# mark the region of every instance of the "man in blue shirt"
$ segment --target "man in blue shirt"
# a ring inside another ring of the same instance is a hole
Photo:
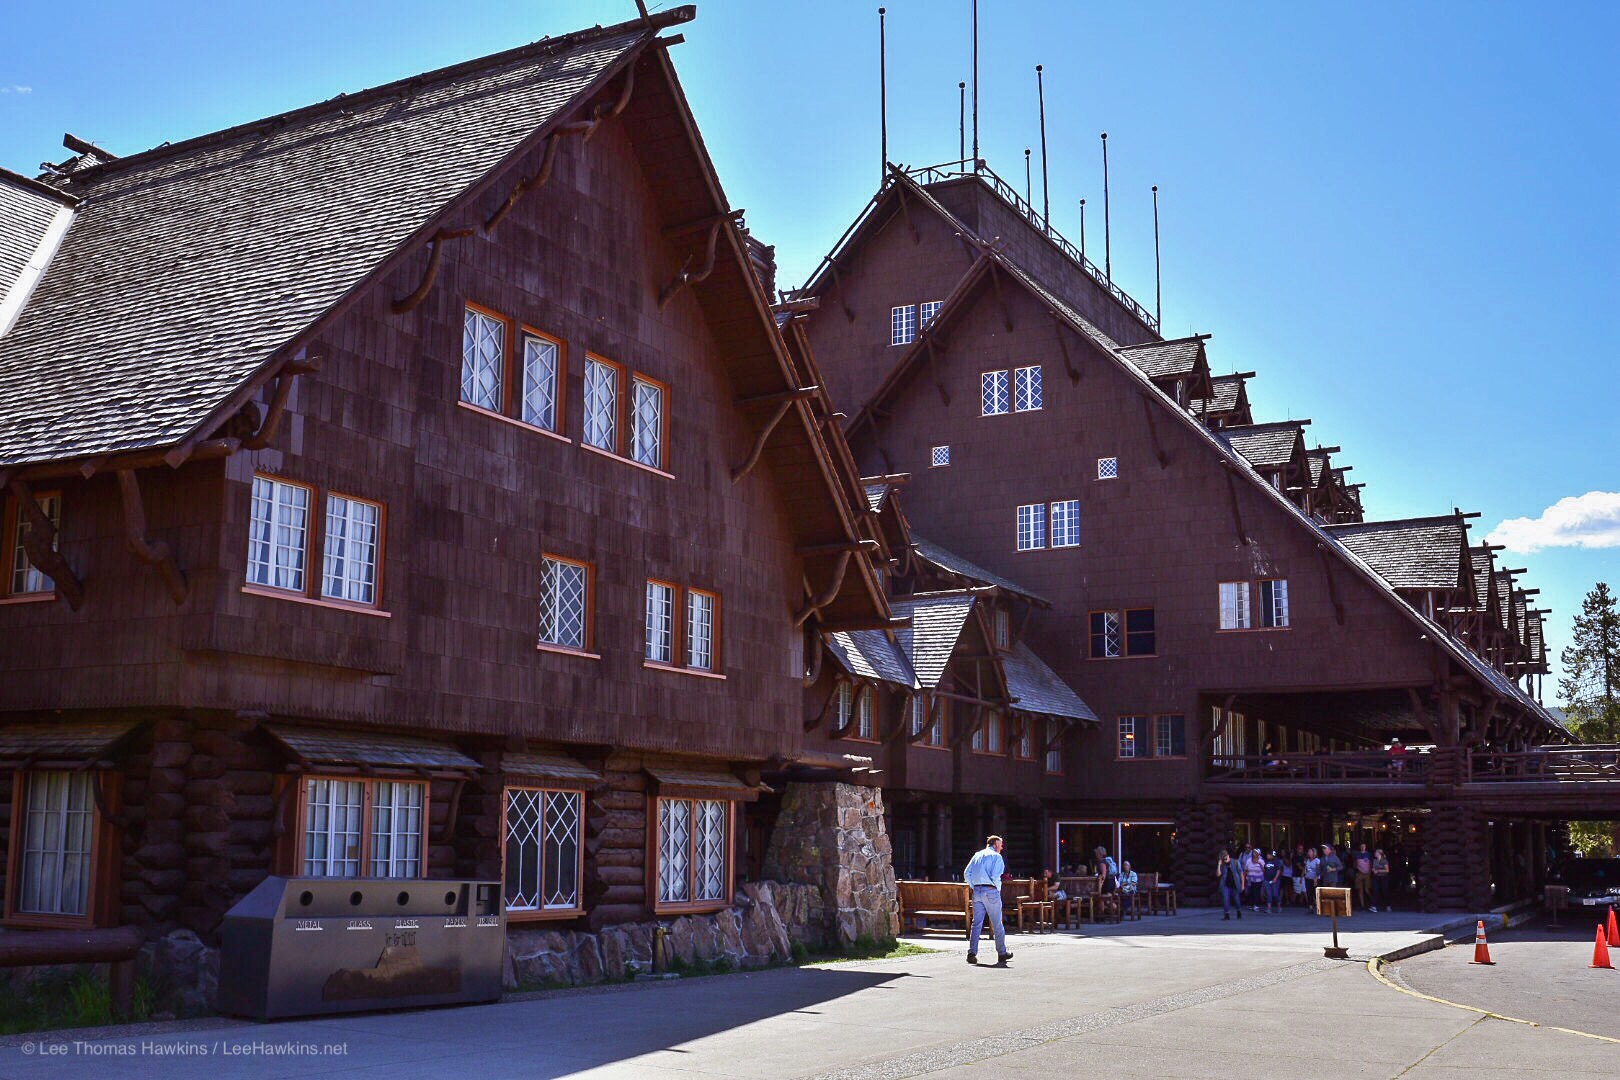
[[[968,963],[976,965],[979,937],[984,920],[988,917],[995,939],[999,964],[1005,964],[1013,955],[1006,950],[1001,895],[1001,880],[1005,870],[1004,860],[1001,854],[1004,843],[1000,836],[992,835],[987,838],[986,846],[972,857],[965,870],[964,880],[970,886],[972,898],[972,923],[969,935]]]

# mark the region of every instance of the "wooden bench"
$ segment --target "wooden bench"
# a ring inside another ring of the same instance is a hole
[[[136,958],[144,942],[144,935],[137,927],[119,927],[108,929],[82,930],[7,930],[0,933],[0,967],[23,967],[86,963],[108,963],[110,998],[114,1013],[128,1017],[132,1001]]]
[[[960,923],[960,933],[967,938],[972,919],[971,889],[964,883],[901,880],[897,882],[902,922],[902,926],[910,926],[922,933],[941,932],[939,928],[928,925],[932,921],[946,921]]]

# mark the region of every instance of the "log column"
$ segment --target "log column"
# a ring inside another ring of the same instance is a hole
[[[1483,910],[1490,907],[1491,857],[1488,825],[1483,817],[1462,803],[1440,802],[1431,805],[1431,812],[1420,827],[1419,841],[1421,854],[1419,895],[1424,911],[1459,910]]]

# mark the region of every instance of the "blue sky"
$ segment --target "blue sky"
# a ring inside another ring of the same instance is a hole
[[[1585,589],[1600,577],[1620,586],[1620,431],[1614,420],[1617,359],[1604,318],[1620,309],[1620,142],[1614,109],[1620,98],[1620,5],[1082,4],[981,0],[982,149],[993,167],[1021,187],[1023,147],[1038,147],[1033,67],[1045,64],[1053,221],[1074,237],[1078,198],[1087,198],[1088,252],[1101,246],[1099,131],[1110,132],[1114,277],[1150,306],[1153,292],[1151,184],[1162,186],[1165,332],[1207,331],[1216,370],[1258,370],[1250,394],[1263,418],[1311,417],[1313,439],[1342,446],[1376,518],[1478,509],[1477,536],[1510,519],[1529,519],[1499,532],[1530,552],[1508,555],[1555,610],[1549,639],[1557,655]],[[0,165],[25,173],[60,155],[64,129],[121,153],[143,149],[578,27],[633,16],[632,0],[518,4],[484,0],[258,4],[90,3],[68,20],[35,3],[10,12],[0,51]],[[675,60],[730,199],[780,255],[783,284],[799,283],[872,194],[879,172],[875,3],[703,0]],[[957,157],[957,82],[969,76],[968,0],[892,0],[889,7],[890,158],[912,165]]]

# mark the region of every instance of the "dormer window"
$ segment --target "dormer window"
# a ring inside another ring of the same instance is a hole
[[[1011,650],[1011,613],[1004,609],[997,609],[994,613],[994,635],[996,647],[1001,650]]]

